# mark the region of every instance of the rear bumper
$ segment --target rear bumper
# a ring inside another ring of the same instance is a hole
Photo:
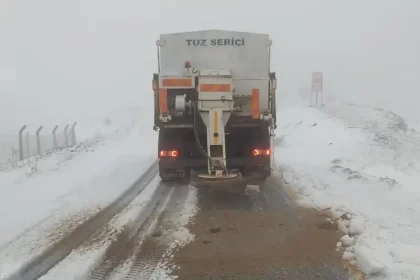
[[[271,172],[270,165],[270,158],[264,157],[250,157],[248,158],[233,158],[227,159],[227,165],[228,169],[238,169],[243,172],[245,176],[270,176]],[[208,165],[207,159],[159,159],[159,169],[161,174],[165,173],[169,175],[169,173],[176,173],[180,175],[185,173],[192,169],[201,170],[207,170]]]

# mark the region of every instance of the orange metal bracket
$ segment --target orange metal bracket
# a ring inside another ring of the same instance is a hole
[[[260,117],[260,104],[259,89],[254,88],[253,90],[252,88],[251,104],[252,118],[255,119],[259,119]]]

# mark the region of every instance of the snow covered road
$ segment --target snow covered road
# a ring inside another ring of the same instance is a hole
[[[58,240],[35,258],[31,260],[10,277],[10,279],[37,279],[46,273],[71,253],[75,249],[79,247],[82,243],[88,239],[99,230],[114,216],[124,209],[134,198],[138,196],[157,174],[157,164],[155,163],[148,169],[140,179],[133,184],[134,185],[122,194],[114,201],[109,205],[84,221],[78,224],[74,228],[68,229],[65,234]]]
[[[1,215],[0,232],[0,274],[7,276],[19,271],[22,267],[39,257],[83,223],[98,214],[134,184],[155,159],[156,134],[143,132],[150,127],[146,120],[143,122],[127,122],[116,131],[105,136],[88,139],[77,146],[48,154],[34,164],[22,168],[6,171],[0,173],[0,211]]]
[[[281,100],[279,111],[279,125],[276,152],[277,165],[283,171],[285,179],[295,191],[302,205],[313,206],[328,212],[338,225],[344,236],[342,241],[338,246],[343,252],[343,258],[356,265],[372,279],[420,279],[420,190],[418,186],[420,179],[420,134],[400,117],[386,110],[330,101],[322,108],[309,108],[306,101],[296,97]]]
[[[159,178],[155,177],[140,194],[120,212],[113,217],[106,225],[99,227],[96,232],[89,237],[83,236],[83,242],[76,246],[70,255],[50,269],[46,274],[39,278],[44,280],[51,279],[148,279],[157,273],[163,277],[167,277],[165,263],[162,262],[172,250],[186,242],[192,241],[193,236],[183,227],[189,222],[189,218],[195,214],[195,189],[191,187],[162,183]],[[90,222],[89,226],[93,226]]]

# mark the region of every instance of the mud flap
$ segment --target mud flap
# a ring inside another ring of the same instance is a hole
[[[162,181],[180,181],[185,180],[185,179],[187,176],[186,170],[182,169],[160,169],[159,174]]]

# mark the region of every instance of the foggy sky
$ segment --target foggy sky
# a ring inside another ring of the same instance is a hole
[[[119,1],[95,0],[48,0],[26,1],[0,0],[0,131],[10,130],[24,123],[29,125],[63,123],[106,114],[117,109],[135,106],[152,107],[152,94],[151,85],[152,73],[157,72],[155,42],[161,33],[181,32],[205,29],[221,29],[268,33],[273,41],[272,71],[277,72],[281,92],[296,92],[299,87],[310,87],[311,71],[324,71],[325,94],[353,102],[391,109],[407,118],[420,120],[420,111],[416,110],[420,99],[420,16],[420,2],[413,0],[395,1],[379,0],[329,1],[325,0],[287,1],[260,1],[215,0],[211,1],[165,0],[146,1],[130,0]]]

